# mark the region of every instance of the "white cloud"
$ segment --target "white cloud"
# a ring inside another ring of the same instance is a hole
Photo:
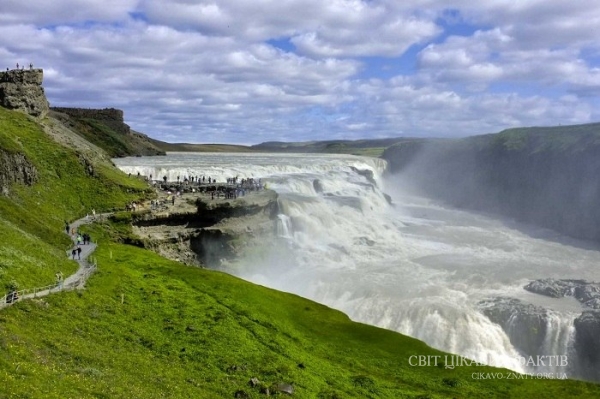
[[[7,66],[32,63],[45,69],[45,89],[52,105],[123,108],[127,122],[135,129],[171,141],[236,142],[375,137],[398,135],[462,135],[497,131],[508,126],[588,122],[598,118],[600,89],[599,6],[588,2],[553,0],[520,2],[497,0],[482,2],[427,0],[414,1],[376,0],[231,0],[113,1],[30,1],[26,3],[5,1],[0,19],[0,57]],[[416,58],[406,49],[421,49]]]
[[[54,0],[50,1],[42,0],[31,0],[27,1],[15,0],[3,0],[0,15],[0,24],[27,24],[32,23],[40,25],[49,26],[62,24],[81,23],[94,21],[107,22],[123,21],[127,19],[130,12],[134,11],[138,0]]]

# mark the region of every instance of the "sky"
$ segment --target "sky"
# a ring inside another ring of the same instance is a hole
[[[44,70],[44,87],[51,106],[122,109],[131,128],[157,139],[170,142],[253,144],[268,141],[300,141],[397,137],[458,137],[497,132],[510,127],[567,125],[600,121],[600,1],[581,0],[281,0],[0,0],[0,63],[0,68],[31,64]]]

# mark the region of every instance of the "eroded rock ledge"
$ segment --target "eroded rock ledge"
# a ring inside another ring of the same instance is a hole
[[[231,260],[243,254],[245,249],[254,245],[258,245],[260,240],[271,240],[276,235],[277,194],[269,189],[257,192],[250,192],[245,196],[234,199],[217,198],[213,199],[210,191],[193,193],[189,192],[177,197],[174,205],[169,195],[161,192],[158,207],[145,204],[142,212],[135,213],[132,221],[134,232],[143,242],[145,246],[170,259],[197,266],[218,267],[225,260]]]
[[[568,296],[574,297],[585,306],[594,309],[600,309],[600,284],[583,280],[574,280],[540,279],[531,282],[524,287],[525,290],[538,294],[555,298],[560,298]]]
[[[17,153],[10,153],[0,149],[0,193],[3,195],[8,195],[10,186],[13,183],[20,183],[28,185],[34,184],[38,179],[38,171],[23,154]]]

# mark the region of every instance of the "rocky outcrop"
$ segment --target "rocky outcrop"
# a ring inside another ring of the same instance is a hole
[[[131,132],[130,126],[124,123],[124,114],[122,110],[112,108],[98,109],[71,108],[67,107],[52,107],[51,110],[55,112],[62,113],[78,119],[90,119],[98,121],[109,127],[116,132],[125,135]]]
[[[39,69],[17,70],[19,69],[0,72],[0,106],[13,110],[17,110],[38,118],[43,118],[49,112],[49,105],[42,86],[43,76],[43,70]]]
[[[594,309],[600,309],[600,284],[583,280],[568,280],[546,279],[539,279],[531,282],[524,287],[525,290],[542,295],[557,298],[569,296],[576,298],[579,302],[588,307]]]
[[[493,298],[479,303],[480,310],[493,322],[501,326],[508,336],[512,344],[521,352],[530,356],[544,355],[542,351],[547,332],[548,318],[548,310],[541,307],[525,303],[517,299],[511,298]]]
[[[318,179],[314,179],[313,182],[313,187],[316,193],[321,193],[324,191],[322,182]]]
[[[375,186],[377,186],[377,184],[374,178],[374,174],[373,171],[369,170],[358,169],[358,168],[351,166],[350,169],[359,175],[365,177],[367,180],[369,182]]]
[[[276,223],[278,207],[276,193],[269,190],[248,193],[245,197],[225,199],[220,196],[212,196],[212,191],[224,191],[227,187],[213,186],[205,186],[201,188],[205,192],[186,192],[173,203],[165,199],[159,201],[159,206],[153,210],[133,214],[134,233],[144,242],[146,247],[154,250],[163,256],[189,264],[217,268],[226,260],[232,260],[239,256],[248,248],[257,246],[259,240],[272,240],[276,235]]]
[[[28,185],[34,184],[38,179],[38,171],[27,159],[23,154],[17,153],[10,153],[0,149],[0,192],[4,195],[8,195],[11,183],[20,183]]]
[[[579,368],[580,370],[579,374],[584,378],[598,381],[600,378],[600,311],[585,311],[574,322],[576,333],[575,347],[580,364]]]

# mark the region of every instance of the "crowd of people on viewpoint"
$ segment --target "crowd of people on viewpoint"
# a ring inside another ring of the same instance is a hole
[[[137,178],[143,178],[155,187],[167,194],[166,198],[156,200],[152,200],[150,204],[151,210],[158,210],[165,209],[169,205],[175,205],[176,199],[186,193],[197,193],[209,196],[210,194],[211,200],[220,199],[235,199],[245,196],[249,193],[266,189],[266,184],[263,184],[262,179],[231,177],[225,179],[225,182],[218,182],[217,179],[210,176],[177,176],[175,181],[169,180],[168,176],[163,176],[162,179],[155,179],[153,175],[142,176],[138,171]],[[134,202],[125,203],[126,210],[133,212],[141,208],[141,204]]]

